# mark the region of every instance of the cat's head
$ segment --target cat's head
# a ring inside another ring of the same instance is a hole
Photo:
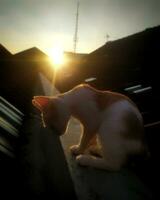
[[[42,122],[44,127],[48,127],[51,128],[56,129],[59,134],[61,135],[65,133],[67,127],[68,121],[70,117],[70,114],[68,109],[61,98],[57,97],[36,96],[35,96],[33,97],[32,104],[41,112]]]

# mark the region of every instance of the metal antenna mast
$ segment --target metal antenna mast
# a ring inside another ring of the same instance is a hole
[[[77,1],[77,6],[76,19],[75,32],[73,42],[74,46],[73,44],[73,51],[75,54],[77,49],[78,35],[78,26],[79,12],[79,1]]]
[[[106,34],[106,43],[109,41],[110,35],[108,34]]]

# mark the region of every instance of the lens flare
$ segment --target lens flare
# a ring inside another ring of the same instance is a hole
[[[50,60],[55,68],[57,68],[61,67],[64,63],[64,51],[62,47],[60,46],[56,46],[50,49],[48,54],[50,58]]]

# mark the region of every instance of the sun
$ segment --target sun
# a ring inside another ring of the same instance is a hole
[[[60,46],[56,46],[52,48],[48,51],[48,53],[50,60],[52,63],[54,67],[58,68],[64,64],[64,51],[62,47]]]

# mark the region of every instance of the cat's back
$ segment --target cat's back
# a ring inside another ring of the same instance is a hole
[[[114,96],[112,101],[112,96],[111,98],[108,102],[105,108],[105,112],[108,113],[113,113],[113,115],[123,114],[128,113],[135,113],[139,119],[140,117],[141,119],[141,115],[137,107],[130,99],[124,98],[114,98]]]
[[[105,108],[104,113],[107,117],[108,119],[110,115],[110,119],[114,121],[115,120],[120,120],[118,121],[124,120],[130,117],[134,118],[141,123],[143,123],[143,120],[140,112],[138,108],[134,102],[129,98],[126,96],[119,93],[109,92],[108,92],[106,96],[107,96],[107,104]]]
[[[96,107],[96,103],[95,98],[96,90],[92,87],[87,84],[81,84],[75,87],[68,93],[71,98],[69,99],[71,99],[73,104],[79,107],[84,107],[88,106],[90,107],[91,105],[95,107]]]
[[[97,111],[103,115],[108,115],[108,117],[106,118],[112,117],[116,119],[119,117],[119,118],[123,118],[123,115],[126,116],[129,114],[134,115],[142,122],[142,118],[140,113],[137,107],[131,99],[124,95],[116,92],[104,91],[98,90],[92,87],[87,84],[82,84],[77,86],[70,91],[71,95],[72,95],[72,99],[77,106],[79,106],[79,108],[83,107],[88,109],[90,108],[92,113],[92,109]],[[106,116],[102,116],[102,118],[104,117]]]
[[[118,93],[112,93],[110,97],[110,102],[103,112],[103,117],[102,127],[105,127],[105,129],[110,129],[112,133],[113,132],[120,133],[122,133],[117,135],[121,136],[123,135],[124,136],[120,138],[133,138],[137,139],[143,137],[143,121],[142,116],[136,105],[128,98]],[[113,98],[112,96],[113,94]]]
[[[87,84],[80,84],[74,88],[69,92],[71,95],[73,101],[80,105],[80,104],[84,104],[87,105],[87,104],[92,102],[97,108],[99,110],[103,112],[103,111],[108,110],[112,108],[112,110],[119,111],[126,109],[126,110],[131,108],[131,107],[136,109],[136,105],[126,96],[122,94],[115,92],[106,91],[98,90],[95,88]]]

